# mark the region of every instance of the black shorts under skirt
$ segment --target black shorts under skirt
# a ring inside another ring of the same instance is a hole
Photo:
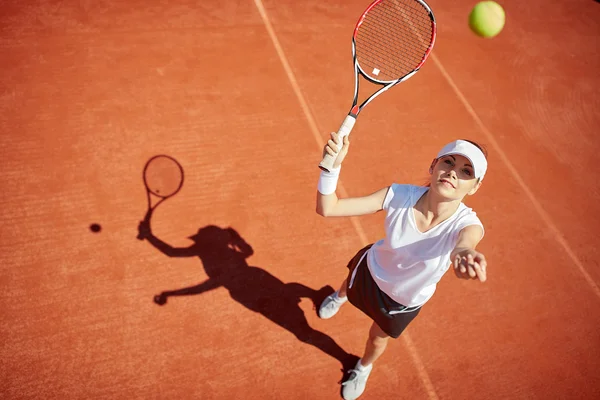
[[[360,250],[350,261],[347,266],[349,270],[347,282],[349,287],[347,291],[349,302],[372,319],[385,333],[394,338],[398,338],[408,325],[418,314],[421,307],[417,307],[409,308],[396,302],[383,292],[379,288],[373,279],[367,265],[367,252],[373,244],[371,244]],[[353,273],[356,268],[356,273],[353,280]]]

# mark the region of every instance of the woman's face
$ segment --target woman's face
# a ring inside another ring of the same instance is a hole
[[[473,167],[470,162],[466,157],[459,155],[447,155],[436,160],[432,163],[431,176],[431,188],[445,198],[456,200],[464,198],[465,196],[474,194],[478,189],[480,185],[479,180],[475,178]]]

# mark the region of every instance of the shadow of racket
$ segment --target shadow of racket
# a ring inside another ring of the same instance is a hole
[[[147,212],[142,223],[148,223],[154,211],[159,205],[179,192],[182,187],[184,180],[184,174],[182,166],[172,157],[165,155],[156,155],[146,162],[143,172],[143,179],[147,195]],[[145,235],[140,232],[137,237],[140,240],[145,240]]]

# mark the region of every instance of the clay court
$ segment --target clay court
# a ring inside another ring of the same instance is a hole
[[[371,321],[350,305],[331,320],[319,320],[314,305],[342,281],[346,263],[358,249],[383,237],[383,213],[357,218],[323,218],[315,213],[315,196],[322,148],[329,133],[337,129],[351,106],[353,86],[351,36],[357,18],[370,1],[180,0],[4,0],[0,14],[0,146],[2,196],[0,265],[1,299],[0,391],[2,399],[339,399],[342,371],[362,353]],[[503,0],[508,23],[496,39],[481,39],[469,31],[466,20],[475,0],[429,1],[438,23],[438,36],[431,56],[417,75],[376,99],[358,118],[341,178],[341,193],[350,196],[366,195],[392,183],[424,184],[430,163],[441,146],[460,137],[475,140],[488,148],[490,168],[480,191],[467,199],[487,228],[479,249],[488,259],[488,282],[463,281],[448,272],[418,317],[377,362],[362,399],[426,400],[443,399],[600,399],[600,245],[596,229],[600,224],[599,68],[600,4],[592,0]],[[186,180],[180,192],[157,208],[150,223],[158,245],[135,239],[147,206],[142,170],[148,158],[167,153],[182,164]],[[154,295],[174,290],[163,306],[153,302]]]

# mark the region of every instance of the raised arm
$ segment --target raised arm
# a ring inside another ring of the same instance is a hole
[[[146,219],[140,223],[138,227],[140,237],[146,240],[156,248],[164,254],[170,257],[187,257],[198,256],[197,249],[195,249],[193,245],[189,247],[181,248],[177,248],[170,245],[153,235],[150,225],[150,221]]]
[[[339,177],[342,162],[347,154],[349,146],[349,137],[345,136],[340,150],[338,137],[336,133],[331,133],[331,138],[326,145],[324,149],[324,154],[328,153],[335,157],[334,168],[329,172],[321,172],[317,193],[316,206],[316,212],[320,215],[327,217],[352,216],[371,214],[381,210],[389,187],[381,189],[367,196],[341,199],[339,199],[336,193],[337,182]]]

